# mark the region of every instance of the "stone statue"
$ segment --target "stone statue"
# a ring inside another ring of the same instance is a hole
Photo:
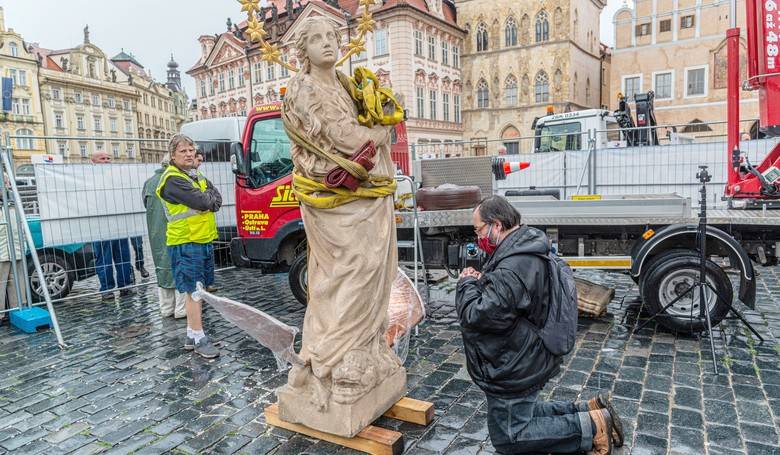
[[[271,6],[271,14],[272,20],[274,24],[277,22],[278,18],[278,9],[275,3],[272,3]]]
[[[293,18],[293,0],[285,0],[285,8],[288,20]]]
[[[84,38],[84,44],[90,44],[89,29],[88,25],[86,25],[83,30]]]
[[[304,321],[300,356],[306,364],[293,366],[288,377],[288,383],[278,390],[280,418],[332,434],[352,437],[394,405],[406,392],[406,372],[385,339],[390,292],[397,268],[396,229],[394,223],[393,195],[361,197],[331,208],[317,208],[316,204],[299,199],[308,243],[308,304]],[[382,126],[366,127],[358,123],[355,104],[341,82],[335,68],[340,48],[340,34],[336,24],[321,15],[304,19],[296,45],[301,70],[289,81],[285,98],[284,113],[287,131],[293,131],[326,152],[347,159],[372,141],[376,149],[369,176],[392,181],[394,167],[390,155],[390,136],[392,127]],[[291,149],[295,178],[322,183],[330,172],[338,167],[333,161],[300,145],[300,141],[293,140]],[[334,195],[326,190],[313,192],[311,197],[319,200]],[[369,188],[371,184],[363,182],[359,189]]]

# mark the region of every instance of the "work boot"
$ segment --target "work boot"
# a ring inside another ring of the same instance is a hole
[[[593,445],[591,450],[587,455],[611,455],[613,446],[612,443],[612,419],[609,413],[606,409],[598,409],[600,410],[590,411],[589,414],[595,429],[592,441]]]
[[[143,265],[139,265],[137,268],[142,278],[148,278],[150,275]]]
[[[207,359],[212,359],[220,356],[219,350],[212,344],[208,338],[204,336],[199,342],[195,343],[194,348],[194,352]]]
[[[119,293],[120,297],[125,297],[134,295],[134,293],[135,293],[133,289],[121,289]]]
[[[624,445],[624,432],[621,419],[612,405],[609,392],[599,392],[597,395],[588,401],[588,407],[590,411],[601,409],[606,409],[612,418],[612,440],[615,447],[619,448]]]

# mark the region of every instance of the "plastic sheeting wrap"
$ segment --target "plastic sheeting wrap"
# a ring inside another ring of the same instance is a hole
[[[287,325],[264,312],[248,305],[207,292],[199,281],[193,299],[205,301],[225,319],[241,329],[273,353],[280,371],[285,370],[288,364],[303,365],[303,360],[295,353],[294,346],[295,338],[299,331],[297,327]],[[413,283],[402,270],[398,269],[397,275],[393,283],[388,310],[389,325],[386,334],[386,339],[403,364],[407,356],[411,330],[425,318],[425,308],[421,297]]]
[[[411,329],[421,322],[425,317],[425,308],[421,297],[414,284],[403,271],[399,268],[391,289],[390,304],[388,308],[388,328],[386,332],[386,341],[392,346],[395,353],[404,364],[408,353],[409,340],[411,333]]]
[[[193,299],[206,301],[209,305],[219,312],[221,316],[241,329],[265,347],[272,351],[276,359],[279,371],[285,370],[288,364],[303,364],[303,362],[295,352],[294,347],[295,338],[300,329],[290,326],[259,310],[245,304],[212,294],[204,290],[202,284],[198,281],[197,290],[193,295]]]

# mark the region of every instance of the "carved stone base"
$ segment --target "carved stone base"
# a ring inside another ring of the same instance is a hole
[[[279,409],[279,416],[281,420],[292,423],[298,423],[319,431],[349,438],[353,437],[387,411],[406,394],[406,370],[401,367],[396,369],[394,373],[379,384],[370,392],[351,404],[342,404],[330,401],[326,412],[318,412],[306,394],[302,394],[285,385],[277,390]]]

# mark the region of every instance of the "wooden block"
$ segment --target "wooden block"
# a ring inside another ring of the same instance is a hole
[[[343,446],[375,455],[400,455],[403,451],[404,446],[403,435],[398,432],[370,425],[364,429],[353,438],[347,438],[315,430],[300,424],[285,422],[280,419],[278,413],[278,405],[274,403],[265,408],[265,419],[268,424]]]
[[[434,407],[432,403],[405,397],[400,400],[389,410],[383,416],[420,425],[427,425],[432,422],[434,415]]]

